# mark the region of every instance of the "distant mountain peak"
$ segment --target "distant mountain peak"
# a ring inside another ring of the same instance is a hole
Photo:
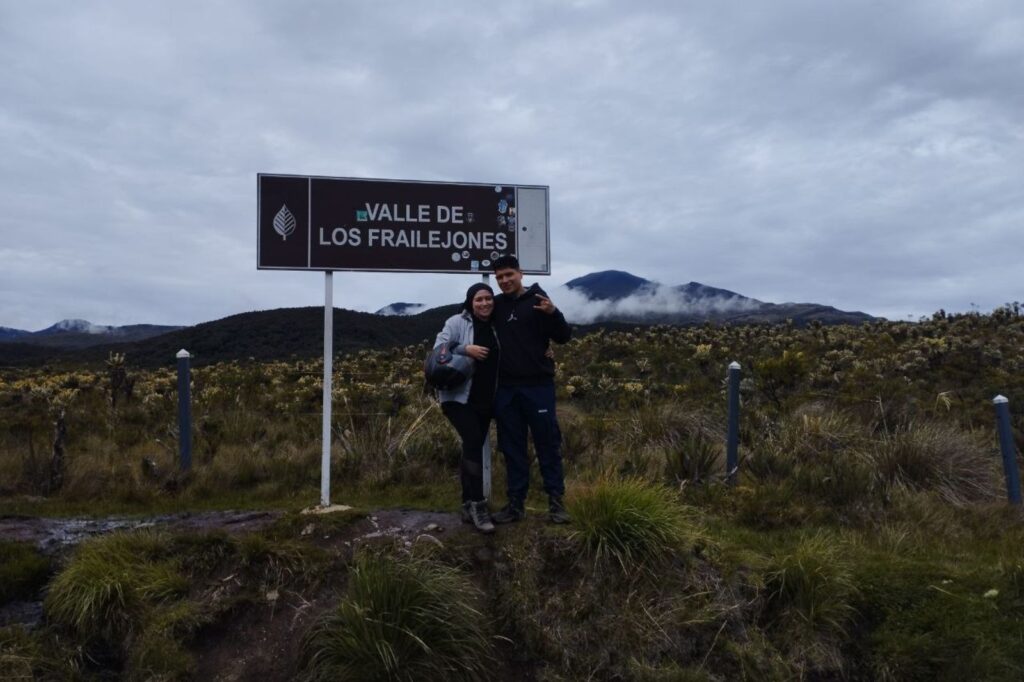
[[[655,283],[627,272],[614,270],[608,270],[588,274],[565,283],[566,288],[579,290],[590,298],[598,300],[618,300],[650,289],[656,285]]]
[[[862,313],[842,311],[818,304],[780,304],[767,303],[729,290],[713,287],[694,281],[683,285],[669,286],[621,271],[609,270],[588,274],[565,283],[567,288],[584,296],[584,300],[566,300],[563,306],[567,318],[572,322],[585,324],[604,321],[682,324],[694,324],[706,321],[737,323],[773,323],[792,317],[799,324],[817,320],[827,323],[859,323],[873,318]]]
[[[424,311],[427,305],[420,303],[396,302],[377,310],[375,314],[385,316],[399,316],[414,315]]]
[[[71,332],[93,334],[99,334],[108,333],[114,329],[110,326],[96,325],[86,320],[74,318],[76,319],[64,319],[45,329],[36,333],[41,334],[49,334],[67,332]]]

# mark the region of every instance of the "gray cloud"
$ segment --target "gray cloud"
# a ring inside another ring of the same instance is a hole
[[[629,296],[614,300],[594,300],[577,290],[560,286],[549,292],[568,321],[579,324],[587,324],[604,319],[613,319],[620,314],[634,319],[639,316],[681,314],[704,315],[711,312],[735,312],[756,310],[761,303],[754,299],[735,299],[718,296],[710,296],[695,300],[670,286],[655,284],[644,288]]]
[[[1013,2],[769,3],[531,2],[497,6],[465,2],[424,3],[238,2],[217,3],[9,3],[0,7],[0,325],[38,330],[63,317],[83,317],[102,324],[151,323],[190,324],[250,309],[322,304],[323,280],[317,274],[255,271],[255,174],[267,172],[551,185],[553,275],[547,288],[588,272],[616,268],[671,285],[694,280],[767,301],[811,301],[897,318],[1023,299],[1016,261],[1024,250],[1024,192],[1017,178],[1024,163],[1024,96],[1018,83],[1024,56],[1024,8]],[[472,277],[337,273],[336,305],[371,311],[398,300],[437,304],[458,301]]]

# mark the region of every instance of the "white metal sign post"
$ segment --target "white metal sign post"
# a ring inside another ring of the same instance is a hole
[[[321,505],[330,506],[331,421],[333,336],[333,271],[480,273],[486,282],[494,260],[505,255],[516,255],[525,274],[550,274],[549,191],[547,186],[457,183],[259,174],[258,179],[258,269],[325,271],[325,288]],[[485,495],[490,496],[491,455],[489,438],[484,449]]]
[[[482,450],[482,489],[483,497],[488,500],[492,499],[492,449],[489,430],[485,437]],[[483,274],[483,283],[490,285],[490,276],[487,274]]]
[[[325,271],[324,344],[323,383],[322,405],[323,403],[322,432],[321,491],[320,501],[321,507],[330,507],[330,496],[332,404],[333,350],[333,275],[332,271]]]

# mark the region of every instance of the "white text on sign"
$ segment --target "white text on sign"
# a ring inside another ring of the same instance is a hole
[[[464,208],[460,206],[437,206],[431,219],[431,206],[422,204],[415,206],[409,205],[373,203],[366,203],[366,212],[370,221],[409,222],[424,222],[464,224]]]

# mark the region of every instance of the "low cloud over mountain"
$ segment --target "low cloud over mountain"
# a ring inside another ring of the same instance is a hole
[[[812,303],[768,303],[727,290],[692,282],[684,285],[670,286],[644,279],[626,272],[610,270],[591,274],[572,280],[550,292],[571,323],[586,324],[608,321],[650,323],[691,324],[709,321],[745,323],[760,322],[780,322],[788,318],[798,322],[820,321],[824,323],[859,323],[873,318],[863,313],[841,311],[831,307]]]
[[[375,314],[385,316],[408,315],[415,315],[427,309],[426,304],[416,303],[396,302],[377,310]]]

